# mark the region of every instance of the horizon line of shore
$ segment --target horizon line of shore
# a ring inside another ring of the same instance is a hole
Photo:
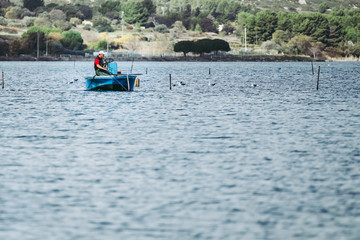
[[[198,61],[210,62],[225,61],[223,62],[232,61],[251,61],[255,62],[268,61],[275,61],[273,62],[282,61],[297,61],[301,62],[322,61],[326,61],[323,59],[314,59],[310,57],[302,56],[275,55],[239,55],[237,56],[223,56],[219,57],[207,56],[198,56],[194,57],[174,56],[144,57],[132,57],[128,56],[120,57],[109,57],[117,61]],[[28,55],[26,56],[0,56],[0,61],[92,61],[95,57],[85,57],[76,55],[63,57],[51,56],[42,56],[38,58],[34,56]]]

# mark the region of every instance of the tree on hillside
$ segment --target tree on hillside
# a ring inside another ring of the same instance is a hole
[[[277,15],[274,11],[269,10],[265,10],[256,14],[256,18],[255,18],[257,30],[257,35],[259,39],[259,40],[264,41],[270,40],[272,38],[272,34],[275,32],[277,25],[278,20]]]
[[[215,40],[207,39],[199,39],[201,40],[193,41],[183,41],[177,42],[174,46],[174,51],[177,52],[183,52],[183,53],[185,57],[188,52],[191,52],[202,55],[205,53],[209,53],[215,51],[217,55],[218,51],[230,51],[230,49],[229,44],[225,41],[221,39],[213,39]]]
[[[68,22],[71,18],[75,17],[80,19],[83,20],[85,19],[84,15],[79,9],[75,4],[75,6],[70,4],[67,4],[59,6],[56,9],[62,10],[66,15],[66,18]]]
[[[46,36],[48,37],[48,41],[49,49],[48,48],[49,53],[56,54],[54,53],[59,53],[63,52],[63,48],[64,49],[62,44],[61,41],[64,37],[60,32],[51,32]]]
[[[254,43],[256,39],[255,24],[255,15],[250,13],[244,12],[240,12],[237,16],[237,18],[236,23],[237,23],[239,27],[237,31],[237,35],[240,36],[244,36],[244,33],[246,27],[247,33],[247,41],[250,43]]]
[[[19,40],[20,39],[15,39],[10,43],[9,48],[9,54],[12,56],[18,56],[20,54],[21,50],[21,44]]]
[[[336,16],[331,16],[331,14],[328,18],[329,26],[329,38],[328,40],[329,46],[333,46],[334,47],[338,46],[339,43],[344,40],[345,31],[344,30],[342,26],[341,18]]]
[[[312,46],[313,39],[309,36],[301,35],[299,35],[294,37],[289,41],[288,45],[291,52],[291,53],[296,54],[304,54],[312,56],[312,54],[310,51],[310,49]]]
[[[185,6],[185,10],[182,13],[182,22],[186,29],[190,29],[191,17],[191,6],[192,5],[188,4]]]
[[[61,42],[65,49],[66,48],[70,50],[82,50],[84,49],[83,40],[80,33],[76,31],[71,30],[66,32],[65,31],[62,35],[65,37],[61,40]]]
[[[217,33],[217,29],[213,21],[214,20],[212,20],[208,18],[206,18],[202,19],[199,23],[199,25],[200,25],[203,32],[213,32]]]
[[[98,9],[99,12],[104,15],[109,12],[115,11],[119,12],[121,9],[121,2],[118,0],[105,0],[107,1],[102,1]]]
[[[86,20],[92,19],[93,15],[93,9],[91,7],[82,5],[76,5],[79,10]]]
[[[229,0],[222,0],[220,1],[219,1],[216,8],[212,13],[213,16],[216,17],[216,20],[222,23],[225,23],[229,21],[235,21],[238,13],[242,8],[242,6],[240,2],[239,1]]]
[[[183,56],[186,57],[186,54],[190,52],[193,52],[194,50],[194,42],[192,41],[179,41],[181,42],[177,42],[174,46],[174,51],[177,52],[181,52],[185,55]]]
[[[231,50],[230,49],[229,43],[224,40],[220,39],[215,39],[211,41],[214,43],[212,43],[213,51],[215,51],[217,55],[218,53],[218,51],[223,51],[227,52]]]
[[[272,35],[272,41],[279,45],[281,45],[288,42],[290,38],[290,34],[289,33],[282,30],[276,30]]]
[[[29,9],[30,11],[34,11],[35,9],[39,7],[43,7],[44,5],[44,0],[23,0],[23,7]]]
[[[357,42],[357,43],[353,45],[350,49],[350,53],[355,57],[360,58],[360,42]]]
[[[322,2],[319,6],[319,10],[318,8],[319,13],[325,13],[328,8],[329,8],[327,3],[326,2]]]
[[[30,27],[27,32],[23,33],[20,39],[21,49],[20,53],[32,54],[36,52],[37,44],[37,30],[39,33],[39,45],[40,51],[44,51],[46,46],[45,42],[46,36],[50,36],[52,32],[53,33],[59,33],[60,31],[61,30],[55,28],[35,27]]]
[[[138,23],[143,26],[145,25],[148,19],[151,15],[155,13],[155,7],[152,2],[151,0],[146,0],[142,1],[129,1],[125,3],[121,6],[122,11],[124,11],[124,20],[128,23],[133,24]]]
[[[352,27],[347,27],[345,30],[345,40],[355,42],[360,42],[360,23],[358,28]]]
[[[279,12],[277,15],[278,20],[277,25],[277,30],[279,30],[291,32],[292,30],[292,24],[291,20],[292,14],[289,14],[285,12]]]
[[[322,43],[318,42],[316,43],[312,43],[312,45],[313,46],[309,47],[309,51],[312,53],[312,57],[315,59],[317,59],[318,56],[321,55],[322,51],[324,47]]]
[[[204,53],[208,53],[212,52],[214,48],[213,48],[212,44],[213,44],[212,40],[208,39],[201,39],[197,41],[196,40],[194,46],[194,50],[193,52],[201,55],[201,57]]]
[[[298,14],[293,20],[293,31],[294,35],[298,35],[300,34],[308,36],[311,36],[315,41],[319,41],[327,45],[329,37],[330,31],[329,23],[327,19],[324,15],[317,13],[313,14]]]
[[[7,54],[9,50],[9,44],[4,39],[0,38],[0,56],[3,56]]]
[[[39,33],[39,47],[40,51],[43,51],[45,48],[45,34],[43,30],[39,27],[32,27],[26,32],[22,35],[20,40],[21,46],[21,52],[27,54],[31,54],[36,52],[37,46],[37,30]]]

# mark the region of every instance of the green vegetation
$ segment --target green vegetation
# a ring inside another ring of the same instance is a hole
[[[191,3],[187,0],[106,0],[102,1],[76,0],[69,4],[65,1],[23,0],[0,0],[0,37],[2,49],[0,55],[34,54],[38,30],[40,42],[40,50],[43,54],[47,43],[49,54],[60,53],[82,53],[86,50],[104,48],[105,36],[114,31],[117,40],[108,45],[110,49],[115,49],[136,51],[141,43],[146,44],[163,52],[182,52],[185,57],[188,53],[199,54],[221,51],[234,53],[234,48],[239,53],[244,46],[245,30],[248,47],[250,52],[261,51],[268,53],[298,54],[307,55],[315,58],[334,57],[359,56],[360,32],[360,8],[360,3],[355,0],[342,0],[343,5],[336,4],[332,1],[315,0],[310,4],[302,4],[292,0],[283,0],[281,7],[277,1],[266,0],[262,1],[250,0],[241,1],[235,0],[200,0]],[[105,34],[93,39],[90,44],[84,45],[84,37],[89,38],[87,32],[95,31]],[[1,36],[12,34],[14,38],[6,38]],[[212,36],[219,40],[211,40],[208,36]],[[222,43],[224,47],[219,48]]]

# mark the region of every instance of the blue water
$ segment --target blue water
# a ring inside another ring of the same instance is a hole
[[[5,88],[0,91],[0,240],[60,239],[215,239],[325,239],[360,240],[360,63],[314,63],[315,70],[321,66],[319,91],[315,91],[317,76],[312,76],[311,63],[263,63],[119,62],[117,66],[125,72],[132,71],[140,74],[140,87],[133,92],[97,92],[85,91],[84,76],[93,74],[92,62],[0,62],[0,70],[5,72]],[[181,81],[187,84],[169,89],[169,73],[174,83]]]

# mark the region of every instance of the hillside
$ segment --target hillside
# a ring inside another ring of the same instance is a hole
[[[252,8],[261,10],[268,9],[276,11],[309,12],[317,12],[321,4],[327,5],[329,9],[336,7],[338,8],[342,6],[346,9],[360,8],[360,1],[356,0],[238,0],[237,2],[242,3],[240,4],[248,5]],[[181,8],[187,4],[191,4],[192,8],[200,7],[204,5],[202,1],[180,0],[154,0],[153,3],[158,8],[158,12],[162,12],[161,8],[166,7],[177,7]],[[45,4],[52,3],[66,3],[79,4],[94,5],[99,4],[102,0],[45,0]],[[22,0],[11,0],[11,2],[18,2]]]
[[[305,12],[317,12],[321,4],[325,4],[331,9],[335,7],[339,7],[342,6],[347,9],[358,8],[360,7],[360,2],[357,0],[334,0],[336,1],[328,0],[260,0],[262,1],[254,0],[246,0],[241,2],[248,4],[256,8],[263,9],[270,9],[276,11],[282,11]]]
[[[120,55],[166,56],[190,53],[199,54],[198,50],[185,50],[174,54],[174,44],[183,41],[195,41],[205,38],[226,40],[230,45],[229,54],[268,54],[307,55],[315,58],[360,56],[360,13],[358,0],[327,1],[315,0],[284,1],[258,0],[199,0],[195,1],[185,0],[144,0],[140,1],[106,0],[99,1],[81,0],[72,1],[68,0],[0,0],[1,7],[0,16],[0,55],[35,55],[37,37],[40,42],[40,54],[60,55],[65,54],[82,55],[86,52],[90,53],[97,50],[109,50]]]

